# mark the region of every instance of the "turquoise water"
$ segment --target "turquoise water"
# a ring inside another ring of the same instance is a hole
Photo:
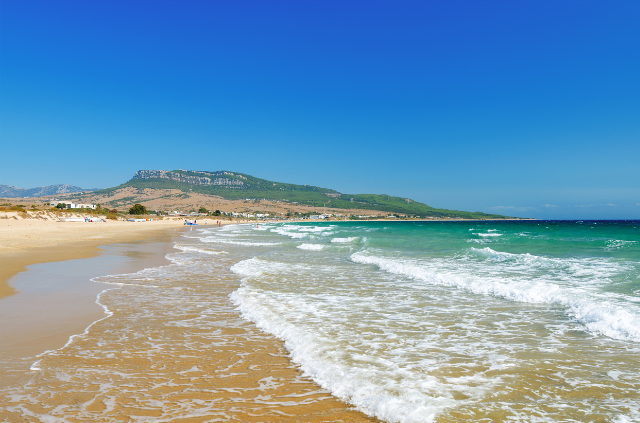
[[[250,257],[235,264],[231,269],[243,277],[242,286],[230,296],[246,318],[285,341],[293,360],[319,384],[366,413],[387,421],[409,422],[454,421],[640,421],[640,221],[562,222],[558,221],[486,222],[390,222],[241,225],[200,231],[201,246],[241,246]]]
[[[97,301],[107,314],[61,348],[41,354],[31,367],[34,376],[22,387],[0,391],[0,414],[7,410],[18,421],[106,421],[126,419],[135,407],[137,422],[171,421],[189,417],[207,421],[278,420],[280,415],[289,416],[303,404],[317,404],[327,391],[365,413],[388,422],[640,422],[640,222],[485,222],[347,222],[251,224],[190,228],[175,242],[169,265],[121,275],[107,275],[93,279],[106,285]],[[249,360],[247,350],[272,345],[272,334],[284,341],[285,349],[268,354],[285,354],[324,390],[312,385],[299,392],[300,381],[279,378],[273,367]],[[222,401],[222,391],[233,395]]]

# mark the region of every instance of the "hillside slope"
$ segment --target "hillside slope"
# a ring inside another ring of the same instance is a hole
[[[434,208],[422,203],[406,198],[375,194],[343,194],[331,189],[314,186],[275,182],[235,172],[223,171],[196,171],[176,170],[172,171],[158,170],[140,170],[127,182],[116,187],[96,191],[96,194],[105,194],[128,187],[139,189],[174,189],[182,191],[218,196],[230,200],[261,199],[319,207],[325,206],[335,209],[349,209],[376,210],[419,217],[445,217],[495,219],[505,218],[505,216],[475,212],[459,211]]]
[[[94,191],[90,189],[84,189],[79,187],[62,184],[54,185],[32,188],[22,188],[5,185],[0,185],[0,197],[6,198],[25,197],[31,197],[52,196],[60,194],[75,193],[77,192]]]

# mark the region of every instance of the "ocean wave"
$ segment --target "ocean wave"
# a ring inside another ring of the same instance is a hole
[[[246,319],[252,321],[261,329],[285,341],[286,348],[290,351],[292,361],[300,365],[304,374],[339,398],[368,414],[390,422],[424,423],[431,422],[439,412],[458,403],[447,393],[454,385],[456,391],[463,391],[472,396],[479,397],[484,388],[478,386],[470,387],[468,381],[442,381],[437,378],[408,370],[411,366],[404,362],[402,355],[396,358],[397,362],[371,354],[343,351],[344,343],[353,337],[353,333],[331,325],[332,321],[322,305],[331,304],[339,308],[353,305],[349,296],[337,297],[330,295],[321,299],[316,295],[308,297],[297,292],[274,292],[253,286],[261,281],[265,274],[276,272],[281,276],[298,271],[283,263],[276,263],[254,258],[237,263],[231,270],[244,277],[241,287],[230,295],[231,300]],[[322,329],[315,328],[314,324],[320,324]],[[480,385],[486,381],[478,381],[475,385]]]
[[[324,232],[333,230],[336,227],[333,225],[329,226],[296,226],[296,228],[300,228],[298,230],[302,232]]]
[[[321,250],[325,247],[321,244],[305,244],[307,243],[296,246],[298,249],[309,250]]]
[[[392,368],[393,363],[382,363],[375,357],[354,355],[349,366],[335,360],[336,353],[333,340],[317,333],[308,332],[272,309],[272,299],[268,296],[260,294],[246,287],[242,287],[232,293],[230,297],[245,319],[255,322],[257,327],[285,341],[285,346],[291,353],[291,360],[300,365],[305,375],[311,378],[322,387],[344,401],[353,405],[363,412],[389,422],[423,423],[432,422],[437,413],[448,407],[454,406],[456,401],[443,395],[434,395],[433,391],[444,390],[435,377],[422,377],[418,380],[408,380],[406,372],[397,368],[397,383],[392,378],[386,379],[386,383],[380,383],[376,376],[383,377],[382,372],[375,371],[375,365],[386,365]],[[425,392],[427,387],[433,392]]]
[[[490,243],[495,241],[491,239],[469,239],[465,241],[469,243],[485,244]]]
[[[331,241],[333,243],[349,243],[359,239],[359,237],[347,237],[345,238],[332,238]]]
[[[500,270],[516,270],[529,271],[537,269],[552,269],[563,271],[562,273],[556,272],[554,275],[558,281],[567,280],[575,281],[578,277],[584,282],[587,277],[591,278],[591,285],[601,285],[607,282],[607,278],[619,273],[628,269],[625,264],[602,258],[556,258],[532,255],[528,253],[517,254],[505,252],[500,252],[488,247],[482,248],[478,248],[470,247],[469,252],[470,256],[483,258],[490,262],[520,265],[520,268],[513,267]]]
[[[282,227],[277,227],[270,230],[272,232],[276,233],[280,235],[286,236],[293,239],[300,239],[308,237],[311,234],[307,233],[302,233],[294,231],[291,226],[284,226]]]
[[[606,251],[611,251],[618,250],[622,249],[626,247],[637,245],[637,242],[635,241],[622,240],[612,239],[605,242],[606,246],[602,248]]]
[[[452,265],[448,267],[416,260],[388,258],[358,252],[351,255],[351,260],[356,263],[374,265],[387,272],[436,285],[457,287],[480,295],[495,296],[518,302],[556,304],[566,307],[569,313],[585,326],[592,333],[606,336],[616,339],[640,342],[640,311],[636,306],[629,312],[630,304],[625,302],[627,309],[623,309],[622,303],[615,303],[579,287],[563,286],[541,279],[528,280],[521,277],[500,278],[498,271],[488,275],[477,274],[473,268],[466,270]],[[517,260],[536,263],[558,263],[554,260],[525,254],[521,255],[502,253],[486,248],[475,251],[479,253],[502,260]],[[586,272],[593,274],[594,270]]]
[[[234,241],[225,239],[221,239],[217,237],[206,237],[201,239],[202,242],[209,243],[216,243],[236,245],[249,246],[271,246],[282,245],[278,242],[258,242],[238,241]]]
[[[313,235],[328,236],[334,233],[335,225],[325,226],[312,226],[290,225],[279,226],[270,228],[270,231],[293,239],[301,239],[313,237]]]
[[[173,247],[184,252],[195,252],[212,255],[227,254],[226,252],[222,251],[213,251],[200,248],[192,246],[182,245],[177,244]]]
[[[324,273],[330,275],[334,275],[336,270],[334,266],[326,265],[308,264],[304,262],[294,263],[287,263],[283,262],[266,260],[255,257],[254,258],[243,260],[231,266],[230,270],[235,273],[243,277],[255,277],[267,274],[276,274],[280,276],[293,276],[298,277],[305,274],[311,277],[320,273]]]

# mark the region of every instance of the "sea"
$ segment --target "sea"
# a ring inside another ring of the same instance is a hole
[[[220,404],[209,386],[220,381],[221,371],[206,368],[232,345],[267,336],[282,344],[281,358],[313,386],[306,395],[329,396],[375,421],[411,423],[439,422],[640,422],[640,221],[335,221],[294,223],[283,222],[193,227],[176,241],[168,265],[130,274],[96,277],[107,286],[97,300],[107,314],[60,349],[42,354],[30,367],[40,376],[5,395],[4,406],[15,416],[25,416],[34,421],[73,421],[108,415],[128,405],[142,411],[133,421],[168,421],[180,417],[204,417],[201,421],[243,421],[230,410],[206,420]],[[170,376],[167,362],[184,362],[182,378]],[[266,366],[260,386],[276,383]],[[238,362],[228,358],[226,373],[234,374]],[[83,397],[69,397],[68,392],[91,392]],[[50,399],[65,393],[66,399],[56,404]],[[237,316],[222,323],[220,315]],[[238,327],[247,329],[242,336],[234,332]],[[278,400],[284,414],[287,401]],[[287,389],[284,382],[273,391]],[[265,405],[274,399],[265,394]]]

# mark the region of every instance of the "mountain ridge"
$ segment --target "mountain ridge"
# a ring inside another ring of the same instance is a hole
[[[178,169],[173,171],[161,170],[138,170],[129,181],[115,187],[95,191],[95,194],[108,194],[128,187],[136,189],[140,192],[145,189],[170,189],[207,195],[218,196],[228,200],[242,200],[259,199],[318,207],[329,207],[335,209],[354,209],[383,211],[415,217],[434,217],[500,219],[508,217],[500,215],[435,208],[411,199],[383,194],[344,194],[332,189],[306,185],[302,185],[270,181],[246,174],[224,170],[218,171],[199,171]]]
[[[0,197],[8,198],[25,197],[34,197],[51,196],[63,194],[67,194],[90,191],[96,191],[96,189],[86,189],[65,184],[58,184],[52,185],[31,188],[23,188],[7,185],[0,185]]]

